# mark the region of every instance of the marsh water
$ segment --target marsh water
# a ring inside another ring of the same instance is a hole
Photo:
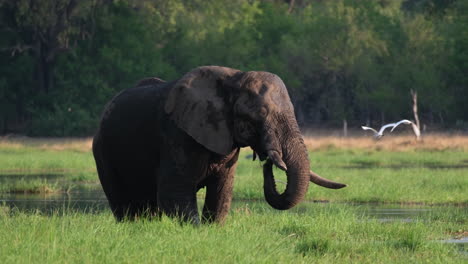
[[[95,183],[74,183],[72,188],[66,192],[48,193],[25,193],[21,192],[15,193],[0,193],[0,204],[6,207],[13,208],[22,211],[38,211],[44,213],[49,213],[58,212],[66,210],[88,212],[99,212],[104,210],[108,210],[108,203],[100,185]],[[447,211],[447,206],[432,206],[366,203],[347,203],[347,205],[354,207],[361,216],[377,219],[383,222],[394,221],[413,222],[411,221],[422,220],[439,211]],[[266,202],[261,200],[233,200],[233,208],[241,207],[246,205],[252,208],[259,208],[267,206]],[[313,210],[313,206],[319,204],[326,204],[323,202],[305,202],[291,210],[303,213]],[[10,178],[9,180],[13,180],[18,177],[8,177],[2,176],[3,180]],[[44,176],[50,179],[57,176]],[[461,208],[465,210],[468,215],[468,208]],[[201,198],[199,203],[204,203]]]
[[[109,210],[107,200],[100,186],[96,184],[86,184],[87,186],[70,190],[72,191],[47,194],[15,193],[0,193],[0,203],[4,206],[22,211],[36,211],[44,213],[51,213],[64,211],[93,212],[100,212],[104,210]],[[446,207],[425,206],[411,205],[404,206],[400,205],[383,204],[351,203],[346,205],[354,207],[360,215],[376,219],[383,222],[396,221],[410,222],[418,220],[423,220],[438,211],[447,210]],[[233,208],[247,206],[253,209],[267,206],[266,202],[261,200],[233,200]],[[301,213],[306,213],[313,210],[313,206],[319,204],[326,204],[323,202],[305,202],[291,210]],[[204,203],[201,198],[199,203]],[[467,213],[468,215],[468,208],[466,208]]]
[[[22,211],[38,211],[44,213],[60,212],[66,210],[88,212],[99,212],[104,210],[108,210],[108,203],[100,184],[96,183],[78,183],[74,182],[71,187],[65,192],[43,193],[26,193],[22,192],[4,193],[0,193],[0,205]],[[355,208],[359,215],[376,219],[383,222],[394,221],[412,222],[426,219],[438,212],[450,210],[451,206],[402,205],[398,204],[360,203],[347,203],[347,205]],[[240,207],[247,205],[253,208],[259,208],[267,206],[265,201],[259,200],[233,200],[233,208]],[[304,202],[295,208],[294,211],[307,213],[315,204],[322,204],[325,202]],[[27,179],[38,178],[50,180],[56,180],[64,176],[50,174],[52,175],[28,175]],[[0,178],[0,184],[22,179],[17,175],[2,175]],[[460,211],[468,215],[468,207],[452,207]],[[200,203],[204,202],[200,199]]]
[[[99,212],[107,209],[108,205],[106,197],[99,184],[79,184],[81,185],[66,192],[48,193],[24,193],[20,192],[16,193],[0,193],[0,203],[10,208],[14,208],[21,211],[27,211],[29,212],[36,211],[48,214],[51,213],[64,211],[93,212]]]
[[[30,193],[0,193],[0,209],[9,211],[16,210],[27,212],[38,212],[46,214],[57,214],[69,212],[98,213],[109,209],[108,203],[100,185],[96,183],[84,183],[73,183],[71,188],[64,192],[42,194]],[[432,221],[437,218],[437,214],[444,214],[451,211],[455,215],[468,215],[468,207],[442,206],[412,205],[360,203],[346,203],[346,206],[352,207],[357,214],[363,221],[372,220],[376,220],[382,222],[401,222]],[[251,210],[268,207],[265,201],[261,200],[233,200],[233,211],[237,208],[248,208]],[[317,206],[325,206],[329,203],[319,202],[304,202],[291,210],[300,213],[313,213]],[[463,254],[467,254],[468,237],[464,235],[460,237],[446,240],[439,242],[457,244]],[[20,179],[16,174],[15,176],[1,175],[0,182],[13,181]],[[41,175],[36,177],[51,180],[56,180],[64,176],[50,175]],[[198,203],[202,205],[203,201],[201,198]]]

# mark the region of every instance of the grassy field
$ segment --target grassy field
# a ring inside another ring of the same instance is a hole
[[[299,208],[286,211],[275,211],[263,203],[261,163],[248,160],[246,156],[251,153],[246,149],[241,154],[236,179],[234,195],[238,201],[223,226],[205,225],[196,227],[165,218],[160,221],[143,220],[117,224],[109,211],[90,213],[71,211],[58,211],[53,215],[37,212],[23,212],[0,204],[0,256],[2,263],[458,263],[467,262],[466,249],[462,250],[456,245],[439,242],[442,240],[467,236],[468,172],[468,137],[456,136],[428,136],[421,142],[416,142],[410,137],[389,137],[377,143],[367,138],[354,138],[320,137],[307,139],[312,167],[320,175],[348,184],[347,189],[331,190],[312,185],[307,196],[308,200],[330,201],[330,203],[309,203],[306,210]],[[90,147],[91,139],[41,139],[18,138],[0,140],[0,192],[62,192],[81,182],[98,182]],[[368,203],[421,204],[428,206],[444,204],[442,209],[432,211],[422,219],[384,221],[364,215],[358,206],[352,206],[347,202]],[[280,171],[276,171],[279,181],[283,176]],[[38,175],[53,175],[54,177],[38,177]],[[254,199],[260,202],[251,202],[243,199]]]
[[[117,224],[109,213],[90,214],[76,213],[66,213],[49,216],[17,212],[3,213],[0,217],[0,252],[3,263],[265,263],[461,263],[467,259],[456,245],[439,242],[440,240],[459,236],[466,227],[466,213],[459,209],[435,213],[425,220],[409,222],[400,221],[384,222],[363,217],[347,205],[325,204],[314,204],[309,213],[303,213],[291,211],[283,212],[264,207],[254,208],[246,206],[234,209],[224,226],[208,225],[196,227],[179,223],[165,218],[160,221],[146,221],[130,222]]]

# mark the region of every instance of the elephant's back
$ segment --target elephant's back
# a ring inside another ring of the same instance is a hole
[[[112,153],[126,152],[126,156],[130,153],[135,153],[145,151],[155,151],[158,149],[159,133],[162,119],[164,115],[163,110],[164,99],[167,93],[168,86],[164,83],[159,83],[159,85],[152,84],[134,87],[121,92],[112,99],[106,106],[101,119],[100,127],[98,133],[104,145],[105,150]]]
[[[163,108],[163,104],[164,86],[146,85],[144,86],[139,86],[124,90],[115,96],[106,106],[101,119],[101,127],[104,128],[110,127],[114,129],[119,126],[123,129],[131,127],[134,128],[149,128],[147,123],[152,119],[154,120]]]

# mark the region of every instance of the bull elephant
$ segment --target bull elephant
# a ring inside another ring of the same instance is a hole
[[[134,87],[120,92],[106,106],[101,119],[100,126],[93,140],[93,152],[101,184],[108,199],[111,209],[117,220],[133,219],[144,214],[155,215],[163,214],[179,217],[186,221],[199,223],[196,194],[200,188],[206,187],[206,195],[201,219],[205,222],[222,222],[230,209],[234,176],[240,148],[250,146],[264,163],[264,194],[267,202],[274,208],[281,210],[292,208],[304,198],[310,181],[325,187],[338,189],[346,185],[327,180],[310,171],[307,150],[300,132],[286,87],[280,78],[272,73],[251,71],[245,72],[220,66],[203,66],[192,70],[176,81],[165,82],[157,78],[144,79]],[[277,192],[272,169],[273,165],[285,171],[287,176],[286,190],[281,194]]]

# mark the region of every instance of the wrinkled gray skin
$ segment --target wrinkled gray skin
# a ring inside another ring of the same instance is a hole
[[[346,186],[324,179],[310,171],[307,151],[296,121],[292,104],[285,86],[279,76],[266,72],[243,72],[233,69],[215,66],[205,66],[194,69],[178,80],[168,83],[156,78],[143,79],[135,87],[122,91],[108,103],[104,111],[99,130],[93,140],[93,151],[101,183],[113,212],[118,220],[133,219],[142,215],[157,216],[162,213],[195,223],[199,222],[196,194],[200,188],[207,188],[202,220],[223,222],[231,204],[234,176],[240,148],[250,146],[261,159],[266,161],[264,167],[264,191],[266,200],[272,207],[282,210],[291,208],[304,199],[310,180],[327,188],[340,188]],[[287,188],[281,195],[277,192],[272,171],[273,164],[287,172]]]

